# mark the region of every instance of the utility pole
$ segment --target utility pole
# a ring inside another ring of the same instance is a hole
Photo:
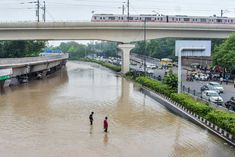
[[[43,20],[45,23],[46,19],[46,4],[44,0],[43,2],[44,4],[42,10],[43,8]]]
[[[223,17],[224,11],[225,10],[221,10],[221,17]]]
[[[37,0],[36,3],[36,12],[37,22],[40,22],[40,14],[38,13],[40,13],[39,9],[40,11],[40,4],[39,0]]]
[[[125,9],[125,5],[123,3],[122,8],[122,15],[124,15]]]
[[[127,17],[129,22],[129,11],[130,5],[129,0],[127,0],[127,14],[128,16]]]

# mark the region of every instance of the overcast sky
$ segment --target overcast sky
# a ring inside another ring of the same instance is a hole
[[[166,15],[197,15],[210,16],[215,14],[220,16],[220,9],[226,10],[224,16],[235,17],[235,0],[130,0],[130,14],[154,14],[153,11]],[[47,9],[46,14],[47,21],[89,21],[92,15],[91,11],[95,11],[95,13],[112,13],[117,14],[122,12],[121,7],[126,0],[45,0]],[[36,0],[0,0],[0,22],[25,21],[36,21],[35,10],[35,3],[28,3]],[[40,0],[41,4],[43,4],[43,0]]]
[[[235,0],[130,0],[130,14],[136,14],[149,13],[153,14],[153,10],[162,14],[185,15],[201,15],[210,16],[214,14],[220,15],[220,11],[221,9],[225,10],[225,16],[231,16],[235,17]],[[74,21],[85,20],[87,21],[91,19],[93,9],[97,13],[121,13],[121,8],[123,0],[45,0],[47,8],[46,16],[49,21]],[[35,14],[35,4],[29,3],[35,0],[0,0],[0,21],[32,21],[36,19]],[[40,0],[42,5],[43,0]],[[24,2],[26,4],[20,4]]]

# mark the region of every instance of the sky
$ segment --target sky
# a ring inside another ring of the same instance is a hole
[[[157,13],[167,15],[188,15],[211,16],[215,14],[220,17],[220,9],[224,10],[224,16],[235,17],[235,0],[130,0],[130,14],[153,14]],[[44,1],[46,2],[46,21],[90,21],[92,14],[92,10],[96,13],[104,13],[121,14],[122,10],[121,8],[123,4],[126,5],[127,0],[45,0],[40,0],[41,6]],[[36,8],[35,3],[30,3],[36,0],[0,0],[0,22],[32,21],[36,21]],[[40,16],[42,13],[41,9]]]

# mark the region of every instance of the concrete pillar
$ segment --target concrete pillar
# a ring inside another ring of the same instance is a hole
[[[0,80],[0,94],[3,94],[4,92],[4,86],[5,80]]]
[[[132,44],[121,44],[117,46],[122,50],[122,73],[124,74],[128,72],[129,72],[130,57],[130,53],[131,49],[132,49],[136,46]]]

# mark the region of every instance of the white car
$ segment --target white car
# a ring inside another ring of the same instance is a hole
[[[224,93],[224,89],[223,86],[216,82],[210,82],[206,85],[212,87],[217,90],[220,92],[218,93]]]
[[[193,77],[197,80],[205,81],[208,80],[209,76],[208,74],[198,73],[200,74],[197,74]]]
[[[222,105],[223,103],[223,99],[222,98],[216,91],[212,90],[206,90],[202,92],[202,98],[210,102],[212,102],[216,104]]]

